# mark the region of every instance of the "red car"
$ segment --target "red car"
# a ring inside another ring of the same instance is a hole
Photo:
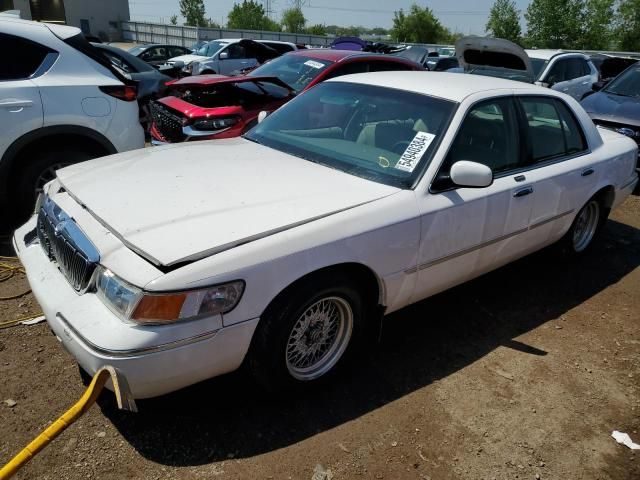
[[[218,75],[207,75],[188,77],[168,83],[168,96],[151,103],[152,123],[150,129],[154,144],[202,139],[230,138],[241,135],[255,125],[260,111],[273,111],[301,92],[324,80],[342,75],[378,71],[405,70],[425,70],[422,66],[403,58],[381,54],[325,49],[295,51],[274,59],[243,76],[233,77]]]

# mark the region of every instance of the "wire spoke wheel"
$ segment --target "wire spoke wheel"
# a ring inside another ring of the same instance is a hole
[[[345,299],[335,296],[328,296],[317,301],[306,308],[293,325],[288,338],[285,352],[287,369],[294,378],[304,381],[312,380],[325,374],[335,366],[347,348],[353,331],[354,316],[351,306]]]
[[[593,239],[597,230],[600,219],[601,212],[600,205],[597,200],[591,200],[579,213],[575,221],[572,238],[574,251],[579,253],[586,249]]]

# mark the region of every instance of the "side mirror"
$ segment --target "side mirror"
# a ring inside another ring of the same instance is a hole
[[[493,181],[493,172],[488,166],[475,162],[462,160],[453,164],[450,170],[450,177],[452,182],[457,186],[466,187],[481,188],[490,186]]]
[[[229,55],[228,52],[221,52],[219,55],[219,59],[222,60],[228,59]]]
[[[265,111],[260,111],[257,119],[258,123],[261,123],[269,114],[269,112]]]

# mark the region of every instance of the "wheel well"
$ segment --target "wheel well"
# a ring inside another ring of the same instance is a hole
[[[99,157],[111,153],[99,142],[91,138],[78,134],[67,134],[65,133],[46,136],[35,139],[24,146],[15,154],[11,165],[10,174],[10,178],[22,168],[25,164],[25,160],[40,152],[55,148],[63,148],[83,151]]]
[[[615,199],[615,190],[613,186],[609,185],[609,186],[601,188],[594,196],[601,200],[603,204],[607,209],[611,209],[612,206]]]
[[[201,75],[212,74],[216,74],[216,72],[214,70],[210,69],[205,69],[200,73]]]
[[[293,290],[299,285],[306,282],[310,282],[317,278],[334,276],[340,274],[345,276],[353,281],[353,286],[363,294],[366,303],[381,305],[383,302],[383,286],[374,272],[365,265],[357,263],[343,263],[325,267],[307,274],[299,278],[293,282],[284,289],[270,302],[265,311],[279,304]]]

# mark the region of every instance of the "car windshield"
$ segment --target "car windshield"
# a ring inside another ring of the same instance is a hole
[[[300,92],[333,62],[326,60],[299,55],[284,55],[266,63],[249,73],[250,76],[265,76],[276,77],[288,84],[296,93]]]
[[[332,81],[319,84],[277,110],[245,135],[247,139],[295,156],[377,182],[409,189],[426,167],[445,131],[456,108],[456,103],[425,95],[383,87]]]
[[[606,92],[618,95],[638,98],[640,95],[640,67],[635,67],[636,66],[628,69],[622,73],[608,84],[604,90]]]
[[[540,76],[540,75],[548,63],[548,60],[546,60],[538,58],[530,58],[532,65],[533,70],[535,79],[537,80]]]
[[[228,45],[228,42],[218,41],[212,41],[207,43],[206,43],[199,48],[194,52],[195,55],[206,56],[212,56],[224,47]]]
[[[130,50],[126,50],[131,54],[137,56],[142,52],[148,48],[148,47],[144,45],[140,45],[129,49]]]

